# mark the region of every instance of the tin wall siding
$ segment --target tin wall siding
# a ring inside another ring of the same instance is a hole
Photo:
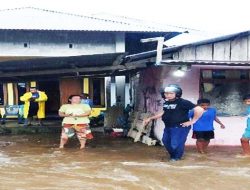
[[[247,61],[248,55],[248,37],[245,37],[241,38],[236,38],[236,39],[231,41],[231,61]]]
[[[220,61],[230,61],[230,41],[229,40],[225,41],[216,43],[214,43],[214,47],[213,60]]]

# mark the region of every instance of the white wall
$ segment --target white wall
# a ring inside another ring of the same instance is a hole
[[[24,31],[0,31],[0,56],[64,56],[83,55],[100,54],[120,52],[125,52],[125,33],[92,32],[88,32],[54,31]],[[69,47],[69,44],[72,44],[72,48]],[[27,44],[27,47],[24,47],[24,44]]]
[[[78,44],[72,43],[74,47],[70,48],[69,47],[69,43],[32,43],[32,42],[28,44],[28,47],[24,47],[24,43],[4,43],[0,42],[0,56],[53,56],[65,56],[84,55],[99,54],[110,53],[114,53],[115,51],[115,44],[102,44],[84,43]]]
[[[124,105],[125,103],[125,76],[116,76],[116,87],[117,91],[116,95],[117,97],[120,96],[121,98],[121,104]]]

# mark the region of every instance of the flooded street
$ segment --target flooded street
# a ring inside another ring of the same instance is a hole
[[[193,146],[186,149],[185,159],[178,162],[168,162],[164,148],[160,146],[150,147],[140,143],[133,143],[131,139],[103,137],[99,135],[92,142],[88,143],[87,148],[83,151],[78,149],[79,147],[77,140],[72,140],[64,150],[58,149],[59,143],[59,134],[48,135],[0,136],[0,190],[66,190],[70,189],[79,190],[131,190],[150,189],[154,190],[201,189],[208,189],[219,190],[223,189],[232,190],[246,190],[250,189],[250,158],[239,158],[235,156],[240,152],[240,147],[210,147],[208,156],[197,155]]]

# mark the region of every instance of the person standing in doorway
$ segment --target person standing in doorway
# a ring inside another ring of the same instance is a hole
[[[159,113],[158,113],[151,117],[144,119],[144,125],[155,119],[162,118],[165,125],[164,132],[162,139],[162,141],[166,149],[170,156],[170,161],[176,161],[181,159],[184,153],[184,149],[186,140],[191,127],[190,126],[196,122],[203,113],[204,109],[199,106],[195,106],[192,102],[181,98],[182,94],[182,90],[179,85],[173,84],[169,84],[171,85],[166,86],[164,90],[165,101],[163,105],[163,110]],[[189,110],[194,109],[194,117],[189,121]]]
[[[62,126],[63,126],[61,135],[60,146],[59,148],[64,148],[64,146],[68,141],[68,139],[72,137],[76,134],[77,137],[80,143],[80,149],[84,149],[85,148],[86,140],[88,139],[92,139],[93,137],[91,131],[89,127],[89,121],[90,123],[89,117],[91,110],[90,106],[87,104],[81,104],[81,96],[79,95],[71,95],[68,99],[69,103],[67,104],[62,105],[59,110],[59,116],[64,118],[62,122]]]
[[[247,121],[247,126],[242,136],[241,140],[241,144],[243,151],[242,155],[250,157],[250,148],[249,144],[250,138],[250,94],[248,94],[243,97],[244,104],[245,103],[247,106],[247,112],[248,116]]]
[[[25,118],[24,126],[32,125],[31,124],[31,119],[34,117],[32,116],[37,116],[39,124],[39,126],[42,126],[42,119],[46,118],[45,117],[45,102],[46,102],[48,98],[45,92],[40,91],[35,87],[30,87],[30,91],[25,93],[24,95],[20,97],[20,100],[24,102],[23,114],[24,120]]]
[[[210,100],[206,99],[200,99],[197,101],[197,105],[198,105],[204,109],[204,112],[197,122],[193,124],[193,134],[192,138],[197,139],[196,142],[196,147],[198,152],[202,154],[206,153],[207,152],[207,148],[210,142],[211,141],[209,140],[214,138],[214,129],[213,122],[216,121],[220,126],[223,130],[225,128],[224,124],[220,121],[216,115],[216,109],[211,107],[210,106]],[[191,110],[190,113],[190,114],[191,119],[194,115],[194,110]]]
[[[87,93],[83,93],[80,95],[81,99],[81,104],[88,104],[92,109],[93,105],[93,101],[90,99],[88,94]]]

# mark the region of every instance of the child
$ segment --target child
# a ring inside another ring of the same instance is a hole
[[[247,126],[244,133],[243,134],[241,140],[241,144],[243,151],[243,153],[242,154],[246,156],[250,156],[250,148],[249,144],[250,136],[250,94],[248,94],[243,97],[244,104],[245,103],[247,106],[248,104],[247,111],[248,116],[247,121]]]
[[[81,104],[88,104],[92,109],[93,105],[93,101],[90,99],[88,94],[87,93],[83,93],[80,95],[81,99]]]
[[[224,129],[225,127],[217,117],[216,114],[216,109],[210,107],[210,100],[206,99],[199,99],[197,102],[198,105],[204,109],[204,111],[202,115],[197,122],[193,124],[193,134],[192,138],[197,139],[196,144],[197,151],[202,154],[206,153],[207,148],[210,142],[211,141],[209,140],[214,138],[214,129],[213,122],[215,121],[220,124],[221,128]],[[193,116],[193,109],[190,113],[191,119]]]

